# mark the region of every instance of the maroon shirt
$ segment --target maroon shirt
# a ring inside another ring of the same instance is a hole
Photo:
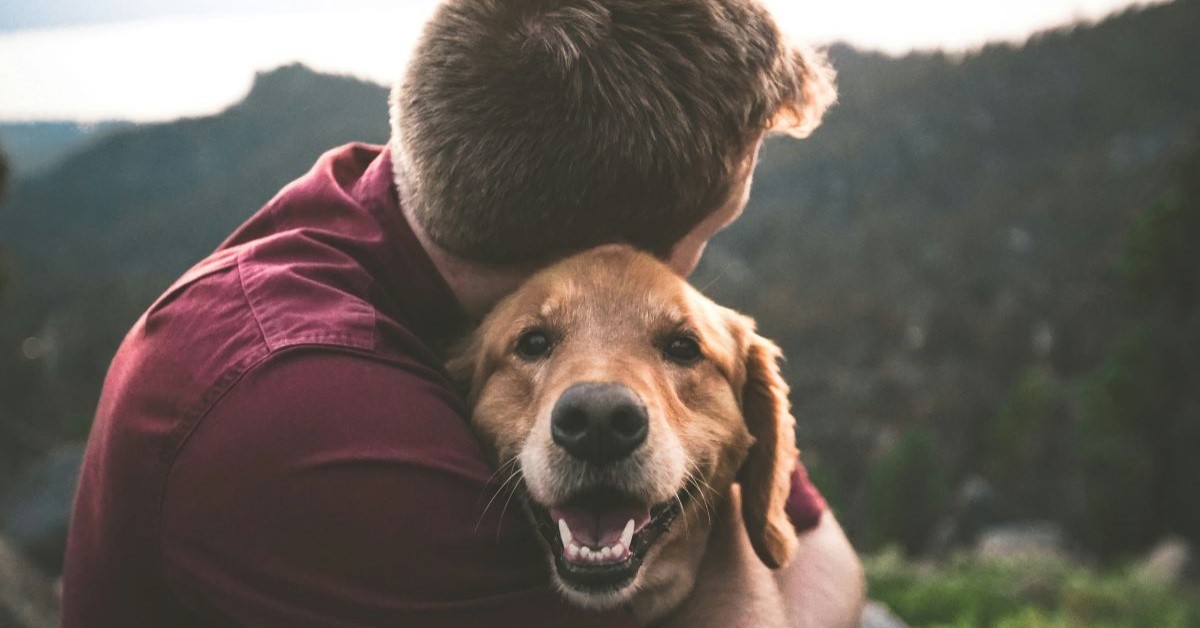
[[[457,302],[403,220],[395,190],[388,151],[378,147],[355,144],[329,151],[305,176],[286,187],[212,255],[184,275],[135,323],[110,367],[88,445],[70,532],[64,578],[63,624],[66,628],[240,625],[297,627],[432,626],[627,625],[626,616],[582,612],[564,603],[552,590],[544,556],[520,508],[501,499],[483,513],[495,489],[492,471],[463,418],[465,413],[433,350],[466,328]],[[825,505],[800,469],[794,478],[790,514],[800,530],[814,526]]]

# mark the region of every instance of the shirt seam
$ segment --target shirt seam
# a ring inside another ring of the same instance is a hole
[[[257,309],[249,295],[243,270],[243,257],[249,248],[249,247],[238,253],[236,260],[236,268],[238,275],[239,288],[259,332],[261,341],[268,351],[271,349],[270,342],[268,338]]]
[[[378,308],[365,301],[355,303],[352,307],[357,308],[356,313],[370,319],[365,331],[335,331],[325,330],[292,335],[285,333],[268,333],[267,326],[261,313],[262,309],[256,305],[256,299],[249,283],[255,280],[255,266],[244,261],[243,257],[252,251],[249,246],[237,255],[237,270],[240,289],[258,329],[262,343],[268,351],[278,351],[297,344],[330,342],[369,352],[376,351],[379,343],[378,336]]]

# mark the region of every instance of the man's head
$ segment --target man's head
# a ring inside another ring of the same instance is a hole
[[[447,0],[427,25],[406,76],[392,94],[392,147],[398,183],[408,210],[432,242],[451,255],[486,266],[536,265],[600,244],[624,241],[683,267],[695,260],[705,240],[741,212],[759,142],[772,130],[803,136],[812,130],[834,98],[832,71],[821,56],[786,43],[769,14],[755,0]]]

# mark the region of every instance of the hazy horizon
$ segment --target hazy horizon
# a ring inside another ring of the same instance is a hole
[[[360,0],[342,4],[350,10],[293,10],[321,6],[313,2],[194,0],[169,6],[142,0],[91,4],[75,13],[76,2],[56,0],[6,13],[0,21],[0,82],[6,93],[0,101],[0,121],[67,120],[85,122],[112,120],[151,122],[215,113],[240,99],[249,88],[255,72],[298,61],[320,71],[347,74],[385,84],[398,78],[422,23],[437,2],[430,0],[402,3]],[[1020,43],[1036,32],[1080,22],[1094,21],[1131,6],[1156,3],[1142,0],[1018,0],[1010,2],[964,3],[951,0],[919,0],[902,5],[876,0],[849,0],[833,6],[810,7],[787,0],[767,0],[785,31],[800,40],[820,44],[839,42],[892,54],[939,49],[954,52],[970,51],[992,42]]]

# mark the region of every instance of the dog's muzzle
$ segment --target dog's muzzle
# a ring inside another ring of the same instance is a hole
[[[563,392],[551,411],[551,434],[554,444],[570,455],[563,473],[570,467],[592,478],[566,499],[554,504],[529,504],[540,531],[550,547],[557,572],[565,585],[581,592],[602,594],[619,591],[633,582],[650,548],[681,513],[688,494],[686,489],[662,503],[648,503],[645,498],[636,496],[648,481],[636,455],[648,439],[650,422],[646,407],[639,396],[627,386],[617,383],[583,382],[572,385]]]

